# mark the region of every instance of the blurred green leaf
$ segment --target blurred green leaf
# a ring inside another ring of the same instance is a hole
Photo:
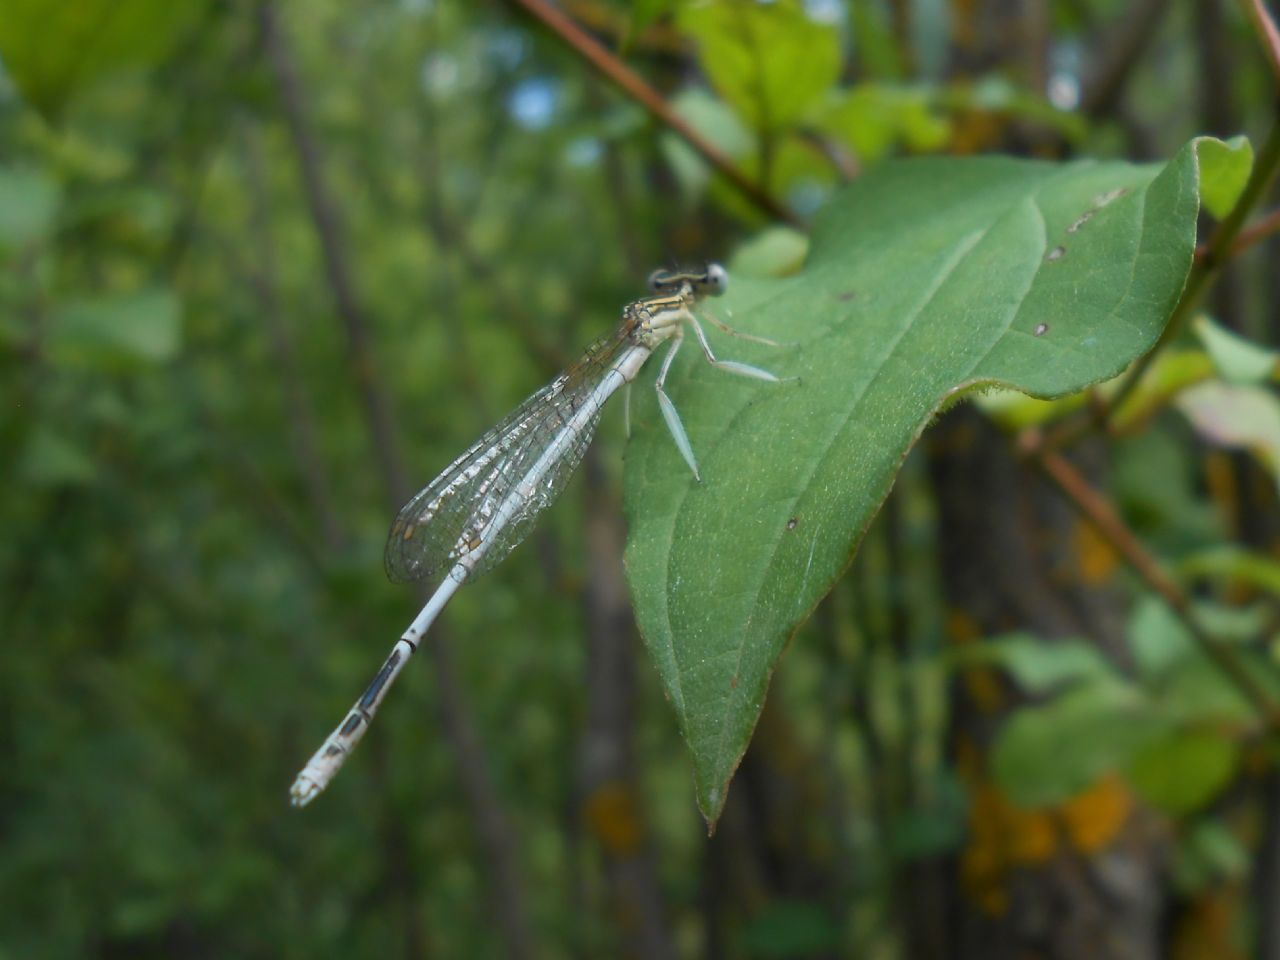
[[[1195,652],[1194,642],[1177,615],[1161,600],[1153,595],[1147,595],[1140,598],[1130,616],[1128,631],[1129,646],[1140,675],[1149,680],[1159,676]]]
[[[728,264],[731,274],[755,277],[782,277],[795,273],[801,268],[808,250],[808,236],[789,227],[774,226],[762,230],[735,251]]]
[[[700,62],[715,89],[754,129],[769,134],[793,125],[820,102],[838,79],[841,60],[839,37],[833,28],[811,20],[796,0],[764,4],[743,0],[720,0],[714,3],[683,8],[677,16],[678,25],[698,42]]]
[[[1066,414],[1083,407],[1089,400],[1088,394],[1083,392],[1049,400],[1032,397],[1015,390],[994,387],[976,392],[972,401],[1004,429],[1011,432],[1051,422]]]
[[[1252,586],[1280,596],[1280,562],[1268,555],[1252,551],[1230,544],[1221,544],[1184,557],[1178,561],[1176,571],[1182,578],[1207,577]]]
[[[1257,721],[1257,710],[1234,683],[1224,675],[1221,669],[1204,655],[1197,652],[1174,665],[1153,691],[1153,698],[1171,720],[1186,725],[1218,724],[1240,729],[1248,729]],[[1241,652],[1236,655],[1242,665],[1264,689],[1275,686],[1268,683],[1268,674],[1256,656]]]
[[[1247,450],[1257,457],[1272,474],[1280,487],[1280,399],[1269,389],[1258,386],[1240,386],[1209,380],[1184,390],[1176,399],[1176,405],[1200,435],[1212,443],[1226,448]]]
[[[935,105],[942,109],[990,114],[1031,122],[1048,129],[1056,131],[1071,141],[1082,140],[1087,130],[1087,123],[1079,113],[1059,109],[1043,97],[1026,91],[1002,75],[989,75],[970,83],[959,83],[938,89]]]
[[[20,462],[19,473],[23,480],[35,486],[50,486],[77,485],[89,482],[95,477],[95,467],[93,459],[75,443],[50,427],[40,425],[34,429],[29,437]]]
[[[1116,413],[1114,418],[1118,430],[1131,432],[1164,407],[1184,388],[1214,376],[1214,364],[1205,351],[1168,349],[1161,352],[1145,373],[1131,394]]]
[[[674,100],[673,106],[677,113],[699,131],[702,136],[730,157],[737,157],[753,148],[755,139],[736,114],[722,102],[702,91],[693,90],[682,94]],[[702,194],[711,176],[711,169],[704,159],[682,139],[668,132],[662,139],[663,150],[681,188],[681,193],[688,199]]]
[[[53,230],[59,206],[60,192],[58,184],[45,172],[0,167],[0,249],[7,247],[15,248],[47,238]]]
[[[92,365],[113,365],[143,362],[156,363],[172,359],[180,344],[181,325],[180,306],[172,291],[152,288],[132,294],[74,301],[58,307],[53,320],[49,342],[49,354],[60,363]]]
[[[71,97],[104,76],[121,69],[154,64],[167,54],[183,31],[191,26],[204,8],[205,0],[62,0],[52,4],[42,0],[6,0],[0,22],[0,58],[23,97],[48,118],[55,120]]]
[[[1187,727],[1223,726],[1227,728],[1248,729],[1257,722],[1257,710],[1241,691],[1201,649],[1179,618],[1160,600],[1151,595],[1140,600],[1130,620],[1128,633],[1131,653],[1155,711],[1168,722]],[[1217,642],[1232,645],[1237,661],[1261,689],[1280,695],[1276,677],[1263,657],[1245,644],[1258,639],[1270,619],[1266,605],[1243,608],[1197,602],[1191,612]]]
[[[1193,812],[1211,801],[1230,781],[1238,765],[1239,744],[1215,733],[1190,730],[1171,732],[1141,746],[1131,760],[1127,771],[1129,780],[1148,802],[1166,813],[1177,816]]]
[[[1030,634],[1017,633],[966,645],[958,650],[957,662],[962,666],[981,663],[1000,667],[1006,671],[1024,692],[1031,694],[1043,694],[1074,683],[1115,678],[1115,670],[1091,643],[1080,640],[1060,640],[1048,641]]]
[[[840,929],[823,905],[799,900],[780,900],[769,904],[749,922],[743,932],[743,944],[747,956],[753,958],[786,958],[812,956],[836,950],[840,943]]]
[[[1239,880],[1247,875],[1251,858],[1250,852],[1227,824],[1220,820],[1205,818],[1198,821],[1184,833],[1176,848],[1174,872],[1179,887],[1185,892],[1192,893],[1212,884],[1218,884],[1224,880]]]
[[[1253,165],[1254,156],[1251,144],[1245,136],[1239,136],[1227,141],[1212,140],[1206,143],[1206,149],[1201,152],[1201,165],[1202,199],[1205,209],[1218,219],[1225,217],[1235,205],[1247,181]]]
[[[1262,347],[1220,326],[1207,317],[1202,315],[1193,322],[1193,329],[1207,350],[1223,379],[1233,385],[1263,383],[1275,373],[1280,354]]]
[[[934,106],[934,93],[931,89],[878,84],[861,84],[832,96],[817,122],[820,128],[850,148],[860,162],[869,163],[879,161],[900,146],[913,151],[926,152],[942,148],[950,134],[950,121]]]
[[[904,71],[903,59],[888,16],[887,5],[868,0],[853,0],[845,6],[849,15],[851,39],[854,47],[854,58],[858,66],[860,74],[879,79],[896,79],[901,77]]]
[[[1140,692],[1118,680],[1085,683],[1061,694],[1045,705],[1025,707],[1014,712],[999,732],[991,754],[992,772],[999,786],[1014,804],[1030,808],[1048,806],[1061,802],[1088,787],[1102,775],[1123,768],[1135,750],[1160,732],[1159,722],[1152,717]]]
[[[1193,254],[1197,208],[1195,148],[1192,143],[1163,169],[1107,163],[1060,166],[1003,159],[921,160],[885,165],[841,191],[816,220],[806,269],[791,279],[734,281],[726,300],[737,327],[795,345],[781,350],[734,340],[719,352],[800,380],[767,385],[733,378],[690,359],[676,365],[668,381],[702,467],[703,483],[696,483],[656,419],[654,403],[643,404],[627,460],[628,576],[641,628],[693,754],[700,807],[714,821],[762,705],[769,677],[784,643],[841,572],[885,495],[908,448],[940,407],[964,389],[992,381],[1045,397],[1066,394],[1115,375],[1155,342],[1180,294]]]
[[[674,9],[677,0],[634,0],[630,5],[630,20],[621,45],[623,50],[629,49],[636,36],[662,16]]]
[[[926,788],[923,804],[895,816],[891,828],[890,843],[895,859],[904,860],[932,857],[961,846],[966,834],[966,818],[968,811],[968,796],[962,784],[952,773],[937,776]]]

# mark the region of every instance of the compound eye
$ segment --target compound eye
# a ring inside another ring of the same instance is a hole
[[[667,271],[661,268],[657,268],[650,273],[647,280],[647,285],[651,292],[657,293],[662,290],[666,284],[668,276]]]
[[[719,296],[727,292],[728,280],[728,272],[720,263],[712,262],[707,265],[705,282],[709,293],[715,296]]]

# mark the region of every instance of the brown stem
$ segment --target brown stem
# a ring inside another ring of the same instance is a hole
[[[635,642],[633,616],[620,560],[625,537],[619,506],[610,494],[594,446],[586,453],[586,539],[589,567],[583,595],[587,646],[587,718],[579,749],[579,775],[582,819],[601,853],[612,906],[624,941],[632,946],[634,955],[659,960],[676,956],[648,831],[635,762]]]
[[[1043,447],[1041,435],[1035,430],[1023,434],[1020,444],[1067,499],[1095,529],[1119,556],[1129,564],[1146,584],[1166,602],[1204,653],[1257,710],[1271,729],[1280,729],[1280,708],[1240,661],[1232,650],[1208,633],[1194,616],[1189,598],[1142,545],[1107,499],[1091,487],[1070,462],[1057,452]]]
[[[1262,44],[1269,63],[1278,83],[1280,83],[1280,33],[1263,0],[1242,0],[1245,14],[1252,24]]]
[[[375,364],[369,342],[368,325],[358,300],[344,250],[338,213],[324,184],[319,154],[305,111],[302,88],[272,4],[264,2],[259,8],[259,24],[297,157],[306,197],[325,261],[328,281],[348,339],[351,363],[383,476],[397,505],[409,496],[407,479],[395,442],[389,407],[374,378]]]
[[[675,112],[660,94],[612,53],[569,18],[545,0],[510,0],[541,22],[610,81],[686,142],[757,207],[772,217],[802,229],[806,226],[799,217],[768,194],[762,186],[749,178],[723,153]]]
[[[1233,259],[1272,235],[1280,231],[1280,208],[1277,208],[1242,229],[1232,244],[1228,255],[1229,259]],[[1196,261],[1204,261],[1208,255],[1208,242],[1196,246]]]
[[[254,261],[243,266],[254,291],[273,353],[287,413],[287,435],[313,514],[319,518],[323,542],[330,552],[341,551],[346,538],[335,509],[329,475],[321,457],[314,409],[303,384],[292,334],[282,314],[277,293],[275,249],[271,239],[271,216],[270,203],[256,131],[246,126],[241,135],[242,153],[250,204],[250,227],[256,241]]]

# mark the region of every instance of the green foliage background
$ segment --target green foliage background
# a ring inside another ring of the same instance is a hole
[[[1174,837],[1167,890],[1174,901],[1231,892],[1240,928],[1259,917],[1246,898],[1259,832],[1240,825],[1239,798],[1272,758],[1251,706],[1213,670],[1180,623],[1137,582],[1114,577],[1130,598],[1131,668],[1117,669],[1084,638],[1051,649],[1020,633],[950,651],[936,557],[936,506],[923,462],[909,457],[899,477],[891,530],[874,524],[857,559],[791,643],[774,676],[762,732],[798,765],[775,774],[797,796],[792,838],[823,878],[710,908],[715,850],[776,841],[749,815],[710,842],[696,804],[691,761],[657,673],[634,642],[635,699],[625,733],[630,801],[583,782],[591,747],[590,630],[594,523],[621,524],[623,424],[609,412],[584,474],[502,569],[459,592],[440,627],[457,667],[452,687],[436,687],[429,658],[411,665],[364,746],[328,793],[302,814],[286,806],[287,784],[416,610],[414,594],[384,582],[380,551],[398,496],[395,467],[420,484],[614,322],[651,265],[717,255],[742,275],[781,276],[797,269],[806,239],[770,220],[678,139],[511,5],[420,0],[259,4],[229,0],[8,0],[0,9],[0,619],[0,956],[370,956],[617,956],[638,942],[617,865],[643,849],[660,902],[661,938],[676,956],[906,956],[901,880],[913,863],[960,855],[975,802],[947,750],[948,686],[963,668],[993,667],[1039,699],[1010,721],[992,759],[1003,793],[1031,810],[1067,801],[1105,776],[1120,776]],[[683,117],[800,219],[808,219],[842,181],[905,154],[997,151],[1164,162],[1196,134],[1264,130],[1271,80],[1244,15],[1224,6],[1219,34],[1240,64],[1218,88],[1232,124],[1189,105],[1214,83],[1195,44],[1192,4],[1172,3],[1125,83],[1123,110],[1093,109],[1052,90],[1088,90],[1094,53],[1129,5],[1050,3],[1039,74],[1007,49],[978,58],[966,39],[967,6],[869,1],[767,4],[566,4],[663,92]],[[1269,355],[1249,341],[1274,339],[1264,250],[1237,269],[1236,339],[1204,320],[1131,401],[1157,417],[1116,447],[1112,492],[1136,531],[1197,592],[1198,614],[1270,684],[1276,567],[1268,544],[1238,543],[1196,433],[1254,452],[1270,510],[1280,443]],[[458,700],[481,738],[467,755],[490,777],[526,923],[513,934],[496,915],[493,851],[443,722]],[[300,115],[335,219],[328,259],[298,156]],[[983,406],[1004,424],[1036,423],[1071,409],[991,394]],[[688,346],[674,380],[694,394],[709,383]],[[385,398],[391,443],[370,426],[370,390]],[[1222,176],[1221,218],[1250,164],[1239,151],[1240,177]],[[654,411],[644,390],[635,399],[642,444]],[[290,63],[302,111],[292,117],[281,59]],[[904,649],[884,639],[909,608]]]

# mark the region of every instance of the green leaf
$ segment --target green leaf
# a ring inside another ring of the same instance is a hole
[[[1202,145],[1201,154],[1202,173],[1201,194],[1203,205],[1215,218],[1222,219],[1233,208],[1245,186],[1253,165],[1253,149],[1247,137],[1239,136],[1227,141],[1206,139]]]
[[[832,952],[838,950],[841,940],[841,929],[822,904],[798,900],[778,900],[770,903],[749,921],[741,933],[747,956],[754,958],[791,958]]]
[[[1205,316],[1200,316],[1194,321],[1193,328],[1210,355],[1216,368],[1225,381],[1234,385],[1255,384],[1268,380],[1275,372],[1280,354],[1262,347],[1220,326]]]
[[[1227,724],[1240,727],[1256,721],[1256,710],[1240,691],[1203,652],[1180,619],[1160,600],[1150,595],[1139,602],[1129,621],[1128,638],[1133,659],[1146,688],[1157,690],[1162,714],[1168,719],[1187,724]],[[1265,690],[1275,690],[1276,680],[1258,656],[1244,646],[1264,631],[1268,612],[1263,605],[1251,608],[1228,607],[1209,603],[1196,603],[1190,612],[1218,642],[1232,645],[1242,668]]]
[[[1280,596],[1280,563],[1268,555],[1248,550],[1229,544],[1222,544],[1184,557],[1177,563],[1176,572],[1182,578],[1209,577],[1252,586]]]
[[[692,90],[677,96],[672,105],[680,116],[698,130],[703,137],[731,158],[740,155],[754,148],[754,138],[735,113],[704,91]],[[696,197],[705,189],[711,177],[711,169],[707,162],[682,139],[669,132],[662,137],[662,148],[685,197]]]
[[[697,40],[701,65],[718,93],[756,130],[768,133],[789,127],[820,102],[838,79],[841,60],[839,37],[832,27],[812,21],[795,0],[764,4],[743,0],[721,0],[716,3],[685,8],[678,16],[679,27]]]
[[[999,74],[990,74],[972,83],[958,83],[940,90],[936,98],[936,106],[967,113],[986,113],[1033,123],[1058,132],[1070,141],[1081,142],[1088,132],[1088,124],[1078,112],[1060,110],[1043,97],[1028,93],[1025,89]]]
[[[104,76],[124,68],[152,65],[166,55],[183,30],[191,25],[204,7],[204,0],[64,0],[52,4],[44,0],[5,0],[4,13],[0,18],[0,59],[23,97],[48,118],[56,118],[72,96]]]
[[[1227,448],[1248,450],[1257,457],[1272,474],[1280,487],[1280,400],[1267,388],[1256,386],[1238,386],[1216,381],[1208,381],[1194,386],[1182,392],[1176,400],[1176,405],[1200,435],[1213,443]]]
[[[1173,871],[1177,884],[1184,892],[1191,893],[1213,884],[1241,880],[1247,876],[1252,858],[1252,853],[1221,818],[1205,816],[1184,833],[1177,847]]]
[[[971,397],[975,404],[989,417],[1007,431],[1014,432],[1033,426],[1041,425],[1058,419],[1068,413],[1083,407],[1089,402],[1089,394],[1082,392],[1051,400],[1038,399],[1014,390],[990,387]]]
[[[1064,640],[1048,641],[1030,634],[1016,633],[962,648],[957,659],[960,664],[984,663],[998,666],[1006,670],[1022,690],[1029,694],[1044,694],[1060,687],[1083,681],[1104,680],[1115,676],[1113,668],[1091,643],[1080,640]]]
[[[80,485],[91,481],[94,477],[94,460],[74,443],[59,433],[45,426],[40,426],[33,430],[28,440],[20,462],[19,473],[25,481],[35,486],[51,486]]]
[[[1132,433],[1186,387],[1214,376],[1214,366],[1212,360],[1204,350],[1162,350],[1147,370],[1127,400],[1123,402],[1114,415],[1117,430],[1123,433]]]
[[[1217,724],[1246,729],[1257,723],[1258,711],[1235,684],[1223,674],[1222,669],[1198,652],[1174,666],[1159,685],[1159,701],[1165,714],[1171,719],[1187,725]],[[1270,674],[1255,655],[1239,651],[1236,658],[1259,686],[1274,693],[1274,684],[1270,680]]]
[[[674,8],[676,0],[633,0],[630,6],[631,14],[627,29],[622,42],[621,47],[624,51],[630,48],[636,37],[654,22]]]
[[[760,277],[766,276],[781,277],[796,273],[803,264],[808,248],[808,236],[789,227],[776,226],[765,229],[736,250],[728,265],[731,272]]]
[[[1159,733],[1159,721],[1153,718],[1148,704],[1138,691],[1117,680],[1084,684],[1061,695],[1048,704],[1018,709],[1001,729],[991,753],[992,773],[1003,792],[1017,805],[1033,808],[1057,804],[1082,791],[1104,774],[1123,767],[1135,749]]]
[[[115,365],[165,361],[176,355],[180,342],[180,307],[172,291],[152,288],[134,294],[75,301],[62,306],[55,312],[48,351],[57,361],[70,364]]]
[[[950,122],[933,107],[933,90],[881,84],[862,84],[831,98],[819,121],[821,128],[848,146],[861,162],[870,163],[880,160],[899,145],[918,151],[936,150],[945,143],[950,133]]]
[[[974,384],[999,383],[1043,397],[1067,394],[1113,376],[1155,343],[1180,292],[1192,259],[1197,211],[1195,143],[1162,169],[1114,163],[1050,164],[1003,159],[921,159],[885,165],[843,189],[817,217],[806,269],[785,281],[735,278],[725,304],[712,307],[744,330],[783,341],[781,349],[728,339],[716,343],[719,353],[799,380],[772,384],[731,377],[689,356],[673,367],[668,382],[701,465],[703,483],[694,482],[649,401],[632,404],[638,420],[627,463],[628,574],[638,620],[693,755],[699,804],[713,823],[761,708],[771,672],[787,639],[845,568],[909,448],[942,405]]]
[[[1148,595],[1139,600],[1130,616],[1127,632],[1130,650],[1139,673],[1144,679],[1151,680],[1164,674],[1179,662],[1194,654],[1195,648],[1194,642],[1185,627],[1168,605],[1154,595]]]
[[[54,226],[60,199],[59,185],[43,172],[0,168],[0,249],[7,247],[15,248],[44,239],[50,235]]]
[[[1231,780],[1239,762],[1239,745],[1215,733],[1194,731],[1176,731],[1143,745],[1132,758],[1128,770],[1129,781],[1152,805],[1172,815],[1184,815],[1202,807],[1216,796]]]

